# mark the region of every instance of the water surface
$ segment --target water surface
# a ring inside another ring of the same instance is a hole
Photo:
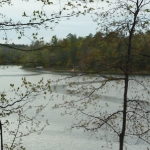
[[[80,95],[75,94],[69,95],[66,90],[71,88],[66,85],[66,80],[61,80],[57,85],[57,89],[53,93],[54,97],[54,101],[51,101],[48,106],[44,109],[43,113],[48,121],[50,125],[46,127],[44,131],[40,134],[36,134],[34,133],[30,135],[23,138],[23,144],[27,150],[53,150],[51,149],[58,150],[96,150],[100,149],[104,146],[107,146],[102,149],[106,150],[111,149],[110,145],[107,141],[98,139],[90,132],[84,132],[80,129],[76,129],[71,131],[69,130],[72,124],[76,121],[74,117],[70,115],[62,116],[61,115],[64,111],[64,109],[52,109],[55,103],[59,103],[62,101],[62,97],[65,96],[66,99],[78,99]],[[15,87],[19,87],[21,85],[23,76],[24,78],[25,76],[27,80],[33,83],[37,83],[43,77],[45,81],[49,79],[54,81],[58,79],[66,77],[70,75],[67,73],[63,73],[53,72],[41,70],[35,70],[37,69],[29,70],[27,69],[25,70],[20,67],[14,66],[0,66],[0,82],[1,84],[0,88],[1,92],[4,91],[9,93],[12,98],[14,95],[14,93],[10,92],[10,83],[15,85]],[[101,95],[101,104],[109,103],[110,110],[113,111],[119,107],[122,102],[123,92],[123,87],[124,87],[123,83],[119,83],[114,86],[114,82],[110,82],[109,86],[105,87],[105,91],[98,91],[94,94]],[[147,148],[147,145],[134,145],[130,144],[132,145],[128,145],[128,150],[143,150]],[[135,81],[132,81],[133,88],[129,91],[130,95],[129,94],[129,99],[135,98],[136,93],[132,92],[137,90],[137,85],[133,86]],[[84,81],[78,78],[74,78],[72,79],[67,79],[70,81],[72,80],[78,82],[82,82],[81,87],[82,84],[89,85],[90,79]],[[148,97],[145,95],[142,97],[140,97],[143,92],[142,87],[138,87],[138,93],[140,98],[146,101]],[[4,133],[4,143],[10,142],[8,135]],[[118,142],[113,142],[112,150],[118,149]],[[37,104],[43,103],[43,99],[39,99],[41,100],[37,100]],[[94,87],[99,87],[99,83],[94,83]],[[11,116],[13,117],[8,119],[16,120],[15,116]],[[102,134],[106,134],[107,130],[102,132]],[[15,124],[10,128],[16,128]],[[33,114],[32,109],[29,113]],[[53,87],[56,85],[54,84],[51,86]],[[24,130],[22,127],[22,133]],[[47,98],[51,96],[50,94]],[[41,122],[45,120],[43,119]],[[4,120],[7,118],[3,119]]]

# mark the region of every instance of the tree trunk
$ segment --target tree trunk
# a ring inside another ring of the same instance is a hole
[[[122,127],[122,131],[119,137],[120,138],[120,142],[119,145],[120,143],[119,150],[123,150],[124,139],[125,135],[126,125],[126,118],[127,104],[127,99],[128,85],[128,73],[126,73],[125,77],[125,81],[124,96],[124,100],[123,105],[124,103],[123,108],[123,118]]]

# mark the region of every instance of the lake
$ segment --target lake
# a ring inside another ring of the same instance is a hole
[[[53,94],[48,95],[47,93],[46,100],[53,95],[53,97],[46,108],[42,112],[44,115],[45,119],[40,119],[41,123],[48,119],[49,125],[40,134],[34,133],[28,136],[24,137],[22,142],[26,149],[27,150],[96,150],[100,149],[107,150],[111,149],[115,150],[119,149],[118,148],[117,138],[116,140],[110,138],[113,142],[113,146],[110,146],[110,143],[109,143],[103,139],[95,138],[98,136],[90,132],[85,132],[80,129],[76,129],[71,131],[69,130],[71,126],[76,120],[74,116],[70,115],[61,116],[61,113],[64,113],[65,109],[64,108],[58,109],[51,109],[54,105],[62,102],[62,97],[68,100],[76,99],[80,98],[78,93],[73,92],[72,94],[68,94],[67,91],[70,90],[70,87],[66,85],[66,82],[70,82],[75,81],[74,87],[72,87],[72,91],[77,89],[76,85],[80,86],[81,90],[83,88],[82,85],[87,85],[91,82],[92,78],[82,77],[80,78],[76,77],[72,78],[68,78],[67,80],[62,80],[57,83],[58,84],[52,83]],[[8,98],[15,97],[15,95],[10,89],[10,84],[14,84],[16,87],[20,87],[22,83],[22,78],[25,77],[29,82],[36,83],[43,78],[45,81],[49,79],[55,81],[63,78],[68,77],[72,74],[67,73],[63,73],[55,72],[33,69],[21,69],[21,67],[15,66],[0,66],[0,79],[1,87],[0,85],[1,94],[4,90],[4,92],[9,94]],[[119,108],[122,102],[123,94],[123,88],[124,86],[122,82],[116,83],[110,81],[109,86],[105,86],[104,90],[99,90],[95,91],[95,95],[99,95],[101,99],[101,105],[109,104],[109,111],[112,112]],[[140,82],[144,82],[149,89],[149,82],[150,77],[148,76],[143,77],[141,76],[132,77],[131,83],[129,89],[129,99],[132,99],[136,97],[144,101],[149,99],[149,95],[147,95],[142,86],[135,84],[135,80],[132,80],[138,78]],[[145,144],[141,144],[135,145],[131,142],[130,144],[126,144],[128,150],[146,150],[149,145]],[[3,135],[4,139],[4,143],[11,143],[11,138],[6,131]],[[6,118],[1,118],[2,122],[3,122],[7,119],[17,122],[17,119],[15,115],[11,115],[10,117]],[[38,98],[36,104],[32,103],[32,105],[40,104],[46,103],[43,98]],[[14,131],[17,127],[17,123],[7,127]],[[99,132],[97,134],[102,136],[107,134],[107,130]],[[99,87],[99,83],[95,79],[94,86]],[[33,115],[32,109],[26,114]],[[93,111],[93,107],[89,107],[87,111]],[[26,132],[26,128],[25,130],[23,126],[21,129],[22,132]],[[90,92],[90,88],[86,89],[87,93]],[[82,98],[84,95],[81,95]],[[56,85],[56,89],[54,88]]]

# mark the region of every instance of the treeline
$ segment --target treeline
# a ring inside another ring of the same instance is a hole
[[[118,33],[112,32],[106,34],[100,33],[102,32],[98,32],[94,35],[90,34],[85,37],[78,37],[74,34],[69,34],[66,38],[62,39],[58,39],[57,36],[53,36],[49,44],[45,44],[37,41],[28,46],[29,45],[17,45],[13,44],[8,46],[17,48],[16,50],[6,47],[1,46],[0,51],[0,65],[9,64],[14,64],[21,65],[25,67],[32,67],[43,66],[44,68],[61,69],[71,69],[89,71],[104,71],[109,72],[114,71],[123,71],[126,64],[126,60],[128,41],[129,40],[127,36],[119,35]],[[130,59],[130,63],[131,65],[130,70],[135,72],[140,71],[148,71],[150,68],[150,30],[145,33],[138,33],[134,35],[132,49],[132,56]],[[25,52],[17,49],[29,50],[30,52]],[[31,51],[31,49],[38,49],[34,51]]]

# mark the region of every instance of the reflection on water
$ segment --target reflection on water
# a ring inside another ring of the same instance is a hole
[[[69,128],[74,121],[75,121],[73,116],[61,116],[61,113],[64,112],[64,109],[57,109],[53,110],[52,107],[55,103],[59,103],[62,99],[62,96],[65,95],[67,99],[76,99],[78,95],[74,92],[71,96],[66,91],[71,88],[65,85],[66,80],[62,80],[56,85],[52,85],[52,90],[56,86],[56,90],[53,94],[55,99],[49,105],[43,112],[46,118],[48,118],[50,124],[40,135],[36,134],[32,134],[28,136],[23,139],[23,144],[26,146],[27,150],[64,150],[96,150],[101,149],[102,146],[106,146],[109,144],[102,140],[97,140],[94,135],[91,137],[92,133],[88,132],[85,133],[81,130],[73,130],[72,132],[68,131]],[[43,77],[45,81],[48,79],[55,80],[66,77],[69,73],[52,72],[44,70],[30,69],[23,69],[17,66],[0,66],[0,80],[1,86],[0,88],[1,92],[9,90],[10,86],[9,87],[10,83],[15,84],[16,87],[21,85],[21,77],[26,77],[28,81],[36,83]],[[106,87],[106,92],[102,91],[97,91],[96,95],[101,95],[102,104],[106,102],[104,101],[110,102],[110,108],[113,110],[117,108],[122,102],[123,84],[119,84],[114,88],[114,83],[110,83],[110,87]],[[147,146],[134,145],[136,146],[130,145],[132,146],[128,146],[128,150],[137,150],[142,148],[142,150],[146,149]],[[74,81],[78,81],[83,84],[88,85],[89,81],[83,81],[77,78]],[[118,149],[118,144],[114,142],[112,149],[114,150]],[[129,98],[131,99],[136,96],[131,92],[133,91],[129,91],[130,95]],[[4,142],[8,140],[4,133]],[[102,150],[107,150],[111,148],[106,147]],[[99,85],[98,83],[95,83],[95,87]],[[142,91],[142,89],[138,90]],[[140,96],[140,92],[138,93]],[[14,117],[12,120],[16,118]]]

